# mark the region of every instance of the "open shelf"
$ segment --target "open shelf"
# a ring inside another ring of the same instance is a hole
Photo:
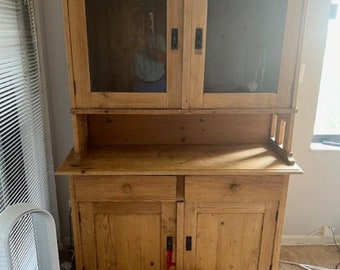
[[[72,151],[56,173],[62,175],[244,175],[282,175],[299,174],[303,172],[297,164],[289,165],[284,161],[266,144],[242,144],[238,145],[120,145],[108,147],[93,147],[88,149],[85,155],[81,156],[76,154]]]

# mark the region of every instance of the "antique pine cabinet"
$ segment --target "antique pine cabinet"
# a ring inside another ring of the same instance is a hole
[[[294,120],[296,112],[296,91],[299,85],[301,48],[307,0],[63,0],[74,141],[74,147],[56,173],[69,176],[69,182],[77,269],[160,270],[218,269],[239,270],[261,270],[278,269],[281,235],[289,176],[303,172],[295,162],[291,151]]]

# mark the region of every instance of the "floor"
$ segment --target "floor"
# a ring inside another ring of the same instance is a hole
[[[340,261],[340,253],[335,246],[328,246],[322,245],[324,246],[281,246],[281,260],[300,263],[313,265],[331,269],[335,269],[335,267]],[[280,263],[279,270],[298,270],[303,268],[297,266],[286,264]],[[60,257],[61,262],[65,261],[70,261],[70,251],[61,252]],[[340,264],[338,268],[340,269]]]
[[[332,269],[335,269],[335,267],[340,261],[340,253],[335,246],[327,246],[285,246],[281,247],[281,260],[306,264]],[[279,270],[293,270],[304,269],[297,266],[280,263]],[[340,265],[338,267],[340,270]]]

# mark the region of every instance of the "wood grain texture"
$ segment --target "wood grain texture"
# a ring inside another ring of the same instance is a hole
[[[88,145],[88,126],[87,115],[72,115],[73,131],[74,148],[74,152],[80,155],[82,155],[86,153]]]
[[[282,196],[282,190],[284,186],[283,180],[284,176],[187,176],[185,184],[185,200],[190,201],[205,202],[203,201],[218,202],[227,202],[246,201],[250,202],[263,201],[279,201]]]
[[[207,93],[203,95],[203,108],[209,109],[210,108],[267,108],[271,108],[275,107],[275,105],[277,98],[277,94],[267,93],[222,93],[224,94],[218,93]]]
[[[82,255],[83,257],[82,251],[81,244],[81,234],[79,226],[80,222],[79,217],[79,210],[78,203],[76,203],[75,196],[74,181],[72,176],[70,176],[69,179],[69,190],[71,206],[71,215],[73,228],[75,228],[73,231],[74,244],[75,248],[75,259],[77,263],[77,268],[78,270],[83,268],[83,262]]]
[[[132,109],[117,109],[111,108],[103,109],[97,108],[85,109],[81,109],[71,108],[70,110],[72,114],[94,114],[117,115],[180,115],[230,115],[245,114],[249,115],[258,114],[273,114],[271,113],[284,114],[295,113],[298,111],[294,108],[277,108],[271,107],[273,108],[228,108],[194,109]]]
[[[303,20],[302,22],[305,7],[304,0],[288,0],[287,3],[287,12],[284,38],[283,43],[283,47],[281,59],[281,66],[279,79],[278,94],[277,98],[276,107],[292,107],[292,99],[294,96],[294,90],[297,91],[292,87],[297,86],[293,83],[299,78],[296,78],[297,70],[299,71],[300,66],[297,66],[297,60],[301,30],[303,26]]]
[[[279,175],[300,174],[301,170],[298,165],[288,165],[277,157],[265,144],[245,144],[228,146],[224,145],[159,145],[100,147],[89,149],[85,157],[79,161],[72,151],[67,158],[59,168],[57,173],[61,175]]]
[[[75,108],[76,107],[75,98],[74,80],[73,67],[72,44],[71,37],[70,22],[69,13],[68,0],[63,0],[63,11],[64,25],[65,39],[65,43],[67,59],[68,81],[70,97],[71,108]]]
[[[142,202],[149,201],[176,201],[176,178],[171,176],[83,176],[74,178],[75,194],[75,199],[78,201],[94,201],[98,202],[121,201],[138,201]]]
[[[132,144],[224,144],[257,143],[263,143],[267,141],[269,136],[271,120],[270,114],[258,114],[250,115],[242,114],[238,115],[150,115],[146,116],[140,115],[88,115],[89,137],[89,143],[92,145],[116,145],[121,144],[125,145]]]
[[[273,269],[276,270],[279,264],[280,252],[281,244],[283,229],[284,219],[286,206],[288,190],[289,180],[289,176],[284,176],[283,181],[282,197],[279,202],[279,207],[277,219],[277,224],[276,233],[274,241],[273,262]]]
[[[85,269],[97,269],[97,254],[94,245],[96,241],[95,220],[94,219],[93,204],[90,202],[87,202],[79,204],[79,214],[80,216],[79,221],[81,240],[82,263]]]
[[[194,2],[196,0],[185,0],[184,3],[183,10],[184,14],[183,21],[183,59],[182,68],[183,72],[182,79],[182,104],[181,109],[188,109],[190,101],[190,78],[191,80],[190,73],[191,61],[192,39],[192,13]]]
[[[188,222],[187,233],[193,237],[193,243],[192,251],[186,251],[185,263],[189,259],[189,265],[186,269],[225,269],[226,265],[232,269],[269,269],[272,257],[273,241],[275,233],[275,216],[277,203],[244,203],[238,202],[236,203],[204,203],[192,204],[188,203],[185,214],[186,219],[184,223]],[[197,227],[194,230],[193,226]]]
[[[172,29],[178,29],[178,49],[174,50],[170,49],[167,50],[167,70],[166,68],[167,76],[167,86],[168,90],[167,97],[167,108],[181,108],[182,104],[182,90],[183,58],[183,5],[184,7],[183,0],[177,0],[173,1],[167,1],[167,39],[167,48],[171,48],[171,33]]]
[[[189,108],[203,108],[203,94],[205,59],[206,42],[207,16],[208,0],[194,0],[191,13],[192,13],[191,46],[189,54],[191,62],[190,63],[190,85]],[[201,28],[203,32],[202,41],[202,49],[198,50],[195,49],[195,32],[197,28]]]
[[[92,250],[94,250],[97,258],[97,265],[89,264],[92,257],[88,258],[84,265],[86,269],[110,269],[114,270],[127,269],[166,269],[166,241],[167,237],[173,237],[174,241],[174,248],[177,244],[176,239],[176,203],[149,203],[131,202],[129,203],[93,203],[93,211],[88,214],[93,214],[94,226],[94,240]],[[83,226],[89,226],[87,223]]]

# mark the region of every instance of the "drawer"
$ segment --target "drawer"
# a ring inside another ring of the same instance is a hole
[[[189,176],[185,178],[185,201],[199,201],[201,202],[205,201],[210,202],[243,201],[261,201],[265,200],[270,201],[280,201],[282,198],[283,192],[288,182],[284,176]]]
[[[75,201],[96,201],[100,202],[115,201],[176,201],[176,177],[172,176],[74,176],[74,183]]]

